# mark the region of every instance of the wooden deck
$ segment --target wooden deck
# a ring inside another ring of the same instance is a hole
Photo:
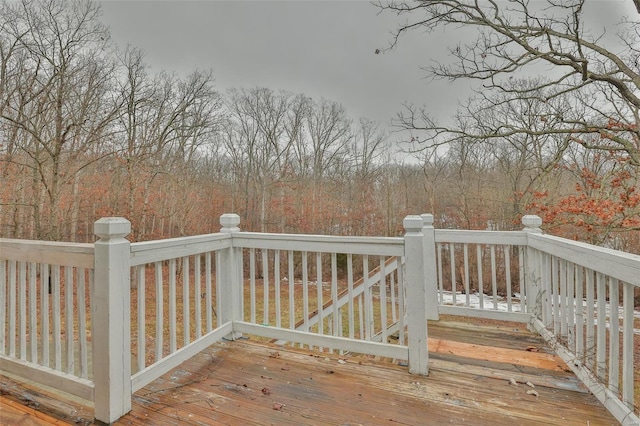
[[[618,423],[598,402],[538,337],[527,332],[524,326],[510,323],[497,326],[481,326],[443,320],[429,325],[430,345],[430,375],[426,377],[409,375],[406,367],[398,365],[391,360],[357,356],[317,353],[242,340],[217,343],[135,394],[132,411],[116,423],[120,425],[412,425],[439,424],[492,425],[529,425],[551,424],[614,425]],[[0,424],[91,424],[91,410],[77,403],[56,401],[54,393],[46,394],[0,376],[0,389],[4,394],[0,416]],[[14,413],[18,401],[40,410],[30,417],[25,411]],[[13,421],[18,414],[23,423]]]

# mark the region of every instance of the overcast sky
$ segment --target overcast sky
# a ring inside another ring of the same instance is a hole
[[[398,21],[393,15],[378,15],[378,9],[365,1],[154,1],[103,1],[103,21],[110,26],[112,36],[122,48],[128,44],[144,49],[147,61],[156,72],[162,69],[185,74],[197,68],[213,69],[218,89],[264,86],[275,90],[282,89],[316,98],[324,97],[342,103],[353,117],[363,116],[386,123],[397,113],[405,100],[420,104],[436,103],[440,111],[454,111],[457,97],[451,96],[449,84],[443,81],[427,84],[420,66],[429,64],[429,58],[440,56],[445,52],[443,34],[409,36],[395,51],[376,55],[374,50],[389,46],[391,34]]]
[[[447,60],[446,46],[461,35],[460,29],[448,34],[441,32],[427,34],[416,32],[404,38],[397,49],[376,56],[375,49],[388,47],[392,31],[399,23],[398,18],[388,13],[380,15],[378,9],[366,1],[103,1],[103,21],[110,26],[112,36],[122,48],[129,44],[144,49],[147,61],[155,71],[166,70],[184,75],[196,69],[213,69],[218,89],[264,86],[275,90],[282,89],[316,98],[324,97],[342,103],[353,117],[361,116],[387,123],[395,116],[404,101],[428,105],[433,114],[443,118],[455,112],[458,101],[464,101],[470,93],[467,82],[452,83],[426,80],[420,67],[429,65],[432,60]],[[588,4],[595,8],[590,21],[597,26],[609,26],[618,14],[611,11],[632,2],[619,0],[590,0]]]

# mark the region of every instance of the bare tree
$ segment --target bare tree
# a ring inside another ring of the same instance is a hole
[[[640,107],[640,20],[621,17],[618,26],[618,45],[608,49],[603,37],[605,33],[586,26],[584,16],[588,4],[584,0],[531,2],[527,0],[515,0],[507,2],[489,1],[483,2],[459,0],[379,1],[379,8],[407,17],[407,22],[396,31],[391,47],[398,43],[404,33],[415,31],[431,32],[437,28],[473,27],[477,33],[477,39],[450,47],[451,62],[436,63],[426,69],[430,76],[453,80],[469,79],[481,82],[483,91],[499,91],[512,98],[525,98],[535,95],[545,102],[572,92],[581,103],[586,115],[566,114],[558,117],[556,126],[542,130],[546,134],[552,133],[564,135],[591,149],[615,150],[626,152],[632,162],[640,166],[640,123],[638,111]],[[399,125],[407,129],[434,131],[440,134],[448,134],[452,128],[440,126],[432,120],[426,110],[409,106],[400,117]],[[541,80],[535,86],[517,87],[507,84],[515,73],[534,73],[539,64],[552,66],[551,80]],[[539,135],[539,131],[523,126],[502,127],[494,134],[481,136],[506,137],[518,134]],[[593,143],[594,138],[584,139],[585,134],[601,135],[600,142]],[[639,0],[632,0],[640,15]],[[432,139],[427,142],[440,143],[440,139]]]

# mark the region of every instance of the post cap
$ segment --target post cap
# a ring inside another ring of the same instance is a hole
[[[524,230],[528,232],[536,232],[540,233],[541,231],[542,220],[539,216],[535,215],[524,215],[521,220],[521,221],[525,228]]]
[[[403,226],[407,232],[421,232],[423,225],[423,218],[418,215],[409,215],[404,218],[403,222]]]
[[[237,232],[240,230],[238,226],[240,223],[240,216],[236,214],[228,213],[220,216],[220,225],[222,226],[221,231],[224,232]]]
[[[423,222],[423,226],[428,227],[432,227],[434,222],[434,216],[431,214],[426,213],[421,215]]]
[[[131,231],[131,222],[124,218],[120,217],[105,217],[98,220],[94,223],[94,234],[98,236],[101,239],[105,240],[117,238],[125,238]]]

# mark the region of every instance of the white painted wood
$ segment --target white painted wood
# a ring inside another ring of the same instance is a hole
[[[468,249],[468,245],[466,242],[463,246],[463,251],[464,273],[464,280],[465,302],[465,306],[469,307],[470,303],[470,287],[469,266]]]
[[[53,326],[53,335],[54,369],[62,372],[61,327],[61,288],[60,265],[52,265],[52,298],[53,312],[52,316]]]
[[[69,374],[55,370],[45,366],[38,365],[22,360],[6,356],[0,355],[0,371],[19,377],[24,377],[36,383],[41,384],[83,399],[90,402],[94,400],[94,383],[84,378],[79,378]]]
[[[302,278],[303,300],[303,331],[308,332],[309,330],[309,324],[308,320],[309,316],[309,310],[308,281],[308,254],[305,250],[300,254],[302,254]]]
[[[93,244],[88,244],[61,242],[55,242],[35,241],[11,239],[0,238],[0,245],[2,248],[2,257],[5,259],[10,259],[15,261],[62,265],[83,268],[93,268],[94,260],[94,251]]]
[[[607,329],[606,324],[607,320],[606,303],[606,284],[604,275],[601,273],[596,273],[597,297],[597,337],[596,356],[597,374],[600,380],[604,382],[606,378],[606,339]]]
[[[174,353],[177,349],[177,327],[176,296],[176,276],[177,270],[176,259],[169,259],[169,292],[168,296],[169,308],[169,353]]]
[[[182,288],[183,292],[182,296],[183,306],[183,322],[182,326],[183,332],[183,344],[184,346],[188,345],[191,340],[191,331],[190,318],[191,314],[190,305],[190,259],[188,256],[182,258],[183,265],[182,270],[183,274],[182,279]]]
[[[364,332],[365,340],[370,340],[375,332],[373,329],[373,314],[372,291],[370,281],[368,255],[364,255],[362,258],[363,266],[364,290],[363,300],[364,308]]]
[[[492,287],[493,307],[494,311],[498,309],[497,281],[497,271],[496,254],[495,245],[491,244],[490,247],[491,271]]]
[[[6,303],[0,303],[0,355],[6,353],[6,326],[7,324],[6,319],[7,311],[6,307]],[[3,259],[0,259],[0,300],[5,301],[7,300],[7,261]]]
[[[397,261],[397,270],[396,268],[398,279],[398,323],[399,327],[398,331],[399,335],[398,344],[403,345],[407,345],[405,333],[406,321],[405,317],[406,309],[406,281],[404,275],[404,261]],[[436,293],[431,296],[437,301]],[[425,302],[425,311],[429,305]]]
[[[380,274],[379,272],[380,303],[380,317],[382,340],[384,343],[388,343],[388,333],[387,329],[388,325],[387,314],[387,291],[386,280],[385,265],[385,261],[384,257],[380,256],[379,259],[379,266]],[[425,286],[426,290],[426,285],[423,280],[422,282]],[[426,319],[426,313],[425,316]]]
[[[74,341],[75,337],[74,328],[74,306],[73,295],[74,291],[73,287],[74,277],[73,269],[67,265],[65,268],[65,336],[66,352],[66,367],[65,372],[71,374],[75,374],[75,356]]]
[[[566,338],[568,334],[568,330],[567,326],[568,322],[567,315],[567,263],[565,259],[560,259],[559,266],[560,299],[560,335],[565,338]]]
[[[376,256],[382,255],[395,256],[401,256],[403,252],[403,239],[395,237],[356,237],[334,236],[291,234],[281,234],[242,232],[233,236],[233,245],[237,247],[288,250],[329,253],[333,252],[340,253],[364,254]]]
[[[162,262],[154,262],[155,274],[155,281],[156,303],[155,307],[156,313],[155,347],[155,360],[157,361],[161,359],[163,355],[164,331],[164,295],[162,269]]]
[[[439,301],[439,305],[444,305],[444,281],[443,276],[442,247],[443,243],[437,243],[437,261],[438,279]]]
[[[575,273],[574,264],[568,261],[567,266],[567,315],[568,349],[575,353],[576,338],[575,335]]]
[[[390,297],[391,299],[391,320],[394,324],[398,320],[397,315],[396,284],[395,275],[396,277],[395,271],[391,271],[388,276],[389,276]]]
[[[255,267],[256,267],[255,260],[255,249],[251,248],[249,251],[249,263],[250,269],[249,273],[250,285],[250,323],[256,323],[256,281],[255,277],[256,272]]]
[[[423,224],[422,230],[423,236],[423,251],[426,291],[425,289],[426,305],[426,318],[429,320],[439,320],[438,299],[438,270],[436,250],[436,239],[434,225],[434,218],[432,214],[422,214]],[[440,295],[444,295],[441,290]],[[440,275],[440,282],[442,281]]]
[[[206,328],[206,332],[208,333],[213,330],[213,309],[212,300],[213,296],[212,287],[212,256],[210,251],[205,254],[205,306]],[[255,316],[255,305],[253,311]],[[255,287],[254,292],[255,294]]]
[[[576,346],[575,352],[579,359],[584,359],[585,355],[584,346],[584,275],[584,268],[577,266],[575,270],[575,278],[576,298],[575,296],[576,304],[575,324]],[[593,324],[593,316],[589,321]]]
[[[130,382],[134,393],[185,361],[228,335],[233,334],[233,327],[231,322],[229,322],[209,332],[200,338],[183,347],[179,350],[170,354],[162,360],[151,365],[132,376]]]
[[[608,362],[609,366],[608,381],[608,386],[611,391],[617,394],[619,391],[619,371],[620,349],[619,345],[620,341],[619,308],[619,281],[614,278],[609,278],[609,305],[610,309],[609,322],[609,347]]]
[[[425,293],[426,287],[425,283],[424,260],[422,227],[423,223],[422,216],[408,216],[402,221],[405,229],[405,257],[407,288],[408,341],[408,350],[409,372],[413,374],[428,375],[428,368],[427,325],[425,307]]]
[[[202,336],[202,307],[201,303],[202,297],[201,278],[201,254],[197,254],[194,258],[194,300],[195,322],[195,336],[198,340]]]
[[[8,304],[9,302],[8,311],[8,353],[10,357],[16,357],[16,327],[17,323],[16,302],[17,304],[16,274],[17,262],[13,260],[8,261],[8,275],[9,273],[8,281],[9,289]]]
[[[623,323],[622,364],[622,401],[629,409],[634,410],[634,286],[628,283],[622,283],[623,287]]]
[[[560,306],[560,298],[559,291],[560,287],[559,280],[559,260],[554,256],[550,258],[551,261],[552,277],[551,281],[552,287],[553,319],[553,332],[556,336],[560,331],[561,327]]]
[[[41,331],[40,335],[41,343],[41,365],[48,367],[50,366],[50,352],[49,343],[50,339],[49,302],[49,294],[50,272],[49,265],[45,264],[40,264],[41,268],[41,287],[40,291],[41,299]]]
[[[484,289],[483,276],[482,253],[482,246],[479,244],[477,244],[476,247],[477,266],[478,278],[478,284],[479,292],[480,296],[479,305],[480,310],[484,310]]]
[[[455,260],[455,247],[453,243],[449,243],[449,255],[450,267],[451,287],[451,291],[453,303],[455,306],[457,303],[456,297],[457,295],[456,279]]]
[[[481,244],[491,245],[494,244],[519,245],[527,245],[527,236],[525,232],[521,231],[491,231],[469,230],[463,230],[435,229],[435,242]]]
[[[281,300],[281,286],[280,263],[280,250],[274,250],[274,282],[275,314],[275,323],[276,327],[282,327],[281,317],[282,319]]]
[[[333,335],[337,336],[341,334],[339,320],[340,316],[338,302],[338,289],[337,266],[337,253],[331,253],[331,289],[332,311],[333,331]]]
[[[355,339],[355,329],[354,306],[354,295],[353,260],[353,255],[348,253],[347,258],[347,286],[348,308],[348,335],[350,339]]]
[[[77,295],[78,317],[79,339],[79,351],[80,373],[80,377],[86,379],[89,377],[89,367],[88,358],[89,354],[87,342],[87,336],[88,332],[87,323],[86,287],[86,271],[83,267],[78,270],[78,286]]]
[[[270,323],[269,314],[269,295],[269,272],[268,251],[265,249],[261,249],[262,260],[263,278],[263,324],[267,325]]]
[[[123,218],[102,218],[95,223],[94,230],[99,239],[95,244],[95,302],[92,314],[93,374],[95,386],[95,419],[109,424],[131,410],[131,380],[130,291],[130,243],[124,238],[130,233],[131,223]]]
[[[287,282],[288,286],[289,304],[289,328],[294,330],[296,322],[295,305],[296,301],[295,296],[295,285],[294,264],[294,260],[293,251],[289,250],[287,254],[288,278]]]
[[[136,266],[149,263],[152,263],[219,250],[223,250],[231,247],[232,239],[227,233],[218,233],[205,235],[184,237],[143,242],[131,243],[131,266]]]
[[[29,361],[36,363],[38,362],[38,345],[37,334],[38,336],[37,325],[38,312],[37,301],[37,264],[32,262],[29,265],[29,287],[28,291],[29,297],[29,344],[30,348]],[[83,303],[78,305],[79,307],[79,312],[84,305],[84,300]],[[5,300],[4,298],[0,298],[0,300]],[[79,332],[83,332],[81,328]]]
[[[146,293],[146,265],[142,265],[135,268],[138,282],[137,285],[137,328],[138,332],[137,337],[137,371],[144,369],[146,364],[146,301],[145,297]]]
[[[511,272],[510,251],[510,247],[504,244],[503,249],[504,262],[505,270],[505,279],[507,295],[507,311],[512,313],[512,293]],[[535,263],[537,263],[537,257],[533,252],[533,258]],[[538,268],[535,269],[538,270]]]
[[[323,300],[323,284],[322,261],[322,255],[320,252],[316,252],[316,284],[317,304],[316,308],[318,313],[322,313],[324,303]],[[324,324],[323,317],[319,317],[317,324],[318,328],[318,334],[324,334]]]
[[[19,319],[18,324],[19,350],[19,356],[21,360],[26,360],[27,340],[26,341],[27,329],[26,294],[27,284],[26,262],[19,262],[18,265],[18,317]]]
[[[510,312],[490,310],[481,310],[481,309],[447,305],[443,305],[440,308],[440,314],[477,318],[526,323],[530,321],[532,315],[528,313],[518,312]]]
[[[351,352],[392,358],[402,360],[408,360],[408,351],[406,346],[382,343],[360,340],[352,340],[345,337],[340,337],[310,333],[241,322],[234,322],[233,326],[234,330],[244,333],[279,340],[299,343],[311,346],[328,347]]]
[[[529,235],[529,245],[535,248],[558,257],[612,277],[624,282],[628,282],[637,286],[638,272],[640,265],[640,255],[632,254],[579,242],[549,235]]]
[[[594,294],[594,273],[591,269],[586,269],[585,279],[586,293],[586,337],[585,341],[586,353],[586,367],[594,371],[595,371],[595,355],[596,351],[595,348],[596,342],[595,338],[594,325],[595,312],[594,305],[595,301]]]
[[[241,320],[243,316],[242,297],[243,285],[241,264],[240,260],[242,253],[239,247],[231,246],[230,248],[217,251],[218,257],[217,269],[220,278],[215,285],[219,291],[219,305],[221,309],[218,312],[218,324],[224,324],[232,321]],[[235,214],[223,214],[220,218],[221,232],[230,234],[233,239],[239,232],[240,217]],[[233,331],[224,337],[231,340],[241,337],[240,333]],[[264,278],[266,284],[268,282],[268,269],[265,269],[265,274]],[[265,293],[268,294],[268,285],[265,284]],[[266,262],[266,253],[263,251],[263,258]],[[268,309],[265,306],[265,314]],[[267,268],[266,263],[263,267]]]

